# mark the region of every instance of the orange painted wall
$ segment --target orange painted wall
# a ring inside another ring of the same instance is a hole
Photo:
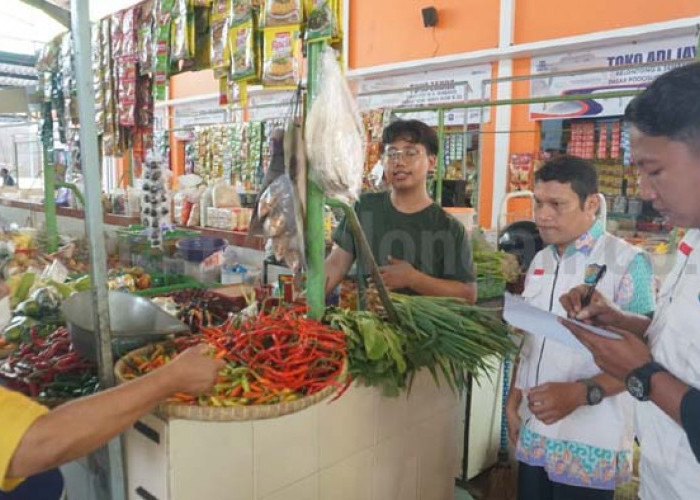
[[[529,105],[516,105],[511,107],[511,130],[516,132],[511,134],[510,143],[510,149],[511,153],[534,153],[538,151],[540,142],[539,123],[530,121],[529,116]],[[512,95],[513,99],[530,97],[530,80],[514,81],[513,85]],[[513,60],[513,75],[517,76],[530,75],[530,58]]]
[[[452,54],[496,47],[498,43],[499,2],[495,0],[436,0],[429,2],[422,0],[351,0],[350,5],[349,67],[359,68],[377,65]],[[423,26],[421,9],[432,4],[438,9],[439,22],[434,30]]]
[[[202,70],[204,71],[182,73],[174,76],[170,80],[170,99],[176,99],[211,94],[219,92],[219,83],[214,77],[213,70]]]
[[[515,0],[515,26],[514,39],[515,43],[523,43],[627,27],[700,15],[700,2],[695,0],[588,0],[584,2],[560,0]]]

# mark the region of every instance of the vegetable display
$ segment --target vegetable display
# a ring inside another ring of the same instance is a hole
[[[314,320],[305,317],[306,307],[279,308],[268,314],[262,313],[252,318],[232,320],[219,327],[201,327],[201,335],[181,338],[155,346],[146,357],[137,353],[122,358],[127,369],[123,375],[125,379],[135,378],[169,362],[177,353],[202,340],[214,348],[214,356],[227,362],[226,366],[220,373],[213,391],[208,395],[196,397],[188,394],[178,394],[170,401],[188,405],[223,406],[276,404],[312,395],[331,386],[338,386],[344,367],[346,352],[346,342],[342,331],[334,330]]]
[[[392,299],[399,317],[399,323],[395,325],[383,321],[371,312],[328,309],[325,320],[333,327],[342,329],[346,333],[348,341],[349,374],[367,385],[380,386],[387,396],[397,395],[401,389],[409,387],[416,372],[422,368],[428,368],[438,384],[438,371],[442,374],[453,392],[464,390],[469,373],[476,378],[490,373],[494,366],[494,356],[500,357],[512,354],[517,349],[510,337],[510,331],[491,310],[468,304],[462,300],[451,298],[411,296],[392,294]]]
[[[35,329],[32,329],[30,342],[22,343],[0,366],[0,376],[6,381],[9,388],[19,391],[33,398],[46,399],[68,399],[93,394],[98,388],[98,383],[95,366],[84,359],[74,350],[65,328],[59,328],[45,338],[41,338]]]

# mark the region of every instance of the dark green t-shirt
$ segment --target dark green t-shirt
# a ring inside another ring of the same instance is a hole
[[[387,265],[389,256],[406,261],[423,273],[437,278],[465,282],[474,282],[471,246],[462,224],[434,203],[420,212],[409,214],[400,212],[392,205],[389,192],[363,194],[355,208],[364,231],[378,265]],[[342,219],[333,236],[335,243],[356,257],[355,244],[346,220]]]

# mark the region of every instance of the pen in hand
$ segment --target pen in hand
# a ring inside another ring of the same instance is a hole
[[[589,306],[595,290],[598,284],[606,273],[607,267],[606,265],[602,265],[599,269],[592,284],[588,290],[586,294],[581,301],[581,307],[583,308]]]

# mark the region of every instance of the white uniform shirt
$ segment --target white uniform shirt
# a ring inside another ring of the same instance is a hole
[[[649,342],[654,359],[665,367],[675,376],[688,385],[700,389],[700,230],[690,230],[679,246],[674,267],[661,288],[655,316],[647,332]],[[640,467],[640,497],[644,500],[691,500],[700,499],[700,466],[691,449],[684,429],[652,402],[644,402],[637,405],[637,430],[642,452]]]

